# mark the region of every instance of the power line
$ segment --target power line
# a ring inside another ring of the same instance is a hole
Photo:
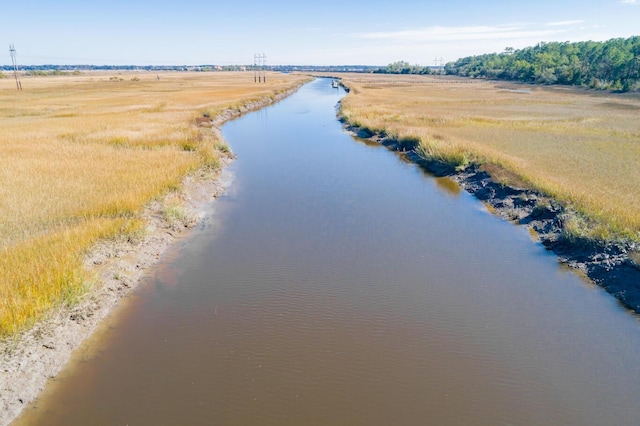
[[[16,56],[17,56],[15,48],[13,44],[10,44],[10,48],[9,50],[12,61],[14,71],[14,75],[16,82],[17,88],[18,90],[22,90],[22,88],[20,80],[18,76],[18,68]]]

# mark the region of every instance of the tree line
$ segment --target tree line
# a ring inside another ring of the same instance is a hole
[[[384,68],[380,68],[373,70],[373,73],[392,74],[431,74],[431,68],[415,64],[413,65],[405,61],[398,61],[389,64]]]
[[[577,85],[591,88],[624,91],[640,91],[640,35],[627,38],[617,38],[602,42],[587,41],[583,42],[556,42],[542,43],[519,50],[507,47],[504,52],[465,57],[445,65],[445,74],[477,78],[500,79],[545,84]]]

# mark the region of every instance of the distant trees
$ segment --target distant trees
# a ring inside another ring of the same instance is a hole
[[[385,68],[380,68],[373,71],[374,73],[393,74],[430,74],[431,71],[429,67],[425,67],[420,65],[412,65],[405,61],[396,61],[398,62],[391,63]]]
[[[545,84],[554,84],[577,85],[594,88],[624,91],[640,91],[640,35],[627,38],[617,38],[602,42],[587,41],[583,42],[560,42],[542,43],[519,50],[507,48],[505,52],[466,57],[445,65],[445,74],[456,75],[477,78],[502,79]]]

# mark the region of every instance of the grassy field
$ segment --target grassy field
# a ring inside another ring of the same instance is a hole
[[[219,149],[226,149],[211,131],[197,126],[194,119],[208,113],[211,117],[228,108],[235,108],[254,100],[275,95],[300,83],[304,77],[278,74],[269,75],[268,84],[255,84],[251,73],[87,73],[80,75],[22,78],[23,91],[17,92],[13,78],[0,79],[0,300],[0,338],[14,333],[28,326],[53,307],[72,303],[86,291],[88,279],[82,265],[84,255],[98,240],[136,234],[143,228],[140,213],[149,202],[178,188],[185,175],[196,170],[215,170],[219,165]]]
[[[567,234],[588,239],[640,239],[640,96],[580,90],[556,86],[549,87],[422,76],[346,75],[342,81],[353,90],[342,103],[342,113],[350,123],[378,132],[383,131],[395,138],[418,144],[418,149],[424,156],[440,159],[456,167],[464,167],[471,162],[482,164],[497,180],[514,185],[532,187],[557,199],[570,210],[579,213],[566,223]]]

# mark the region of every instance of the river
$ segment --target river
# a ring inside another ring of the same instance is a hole
[[[349,137],[336,119],[335,105],[345,93],[319,78],[278,104],[225,124],[222,131],[238,158],[226,173],[233,179],[227,193],[211,205],[205,221],[187,240],[174,248],[125,304],[79,352],[61,375],[50,383],[32,408],[26,409],[17,424],[67,425],[71,424],[370,425],[636,425],[640,420],[640,327],[637,317],[620,307],[611,296],[563,266],[522,228],[491,215],[481,203],[445,179],[436,179],[385,148]]]

